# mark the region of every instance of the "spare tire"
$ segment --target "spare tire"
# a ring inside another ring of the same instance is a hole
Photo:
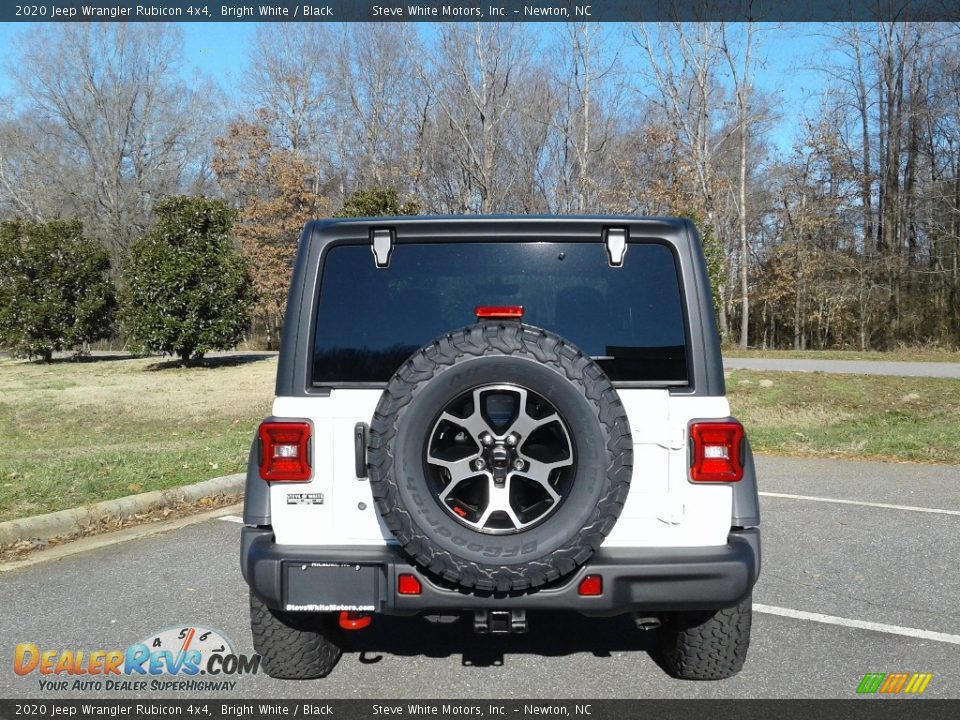
[[[417,350],[395,373],[381,397],[370,428],[368,461],[371,489],[379,512],[399,543],[415,562],[452,584],[479,591],[514,592],[538,587],[573,571],[589,559],[613,527],[627,497],[632,471],[632,440],[627,416],[616,391],[599,365],[567,341],[543,329],[514,322],[485,322],[454,331]]]

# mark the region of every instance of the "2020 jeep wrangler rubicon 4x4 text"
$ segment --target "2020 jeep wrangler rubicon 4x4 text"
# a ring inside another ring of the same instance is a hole
[[[373,615],[461,616],[480,633],[524,632],[530,615],[542,609],[575,611],[591,617],[633,613],[638,629],[653,629],[662,666],[679,678],[720,679],[740,671],[749,645],[752,590],[760,569],[759,514],[752,454],[741,425],[730,416],[709,284],[698,235],[689,220],[606,217],[461,217],[457,218],[383,218],[311,222],[301,236],[289,294],[272,416],[261,423],[251,451],[247,475],[241,566],[250,590],[252,634],[266,673],[279,678],[321,678],[335,667],[345,632],[368,626]]]

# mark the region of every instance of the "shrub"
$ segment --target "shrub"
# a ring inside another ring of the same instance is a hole
[[[109,276],[110,265],[109,254],[100,245],[84,236],[81,221],[56,221],[44,222],[7,221],[0,224],[0,343],[15,353],[50,361],[54,351],[76,348],[111,335],[116,304],[114,288]]]
[[[183,366],[200,359],[211,350],[232,348],[242,338],[248,323],[248,314],[253,301],[252,287],[245,259],[235,249],[231,234],[236,212],[224,201],[199,197],[177,196],[162,201],[156,207],[157,227],[131,245],[124,267],[124,283],[121,294],[121,324],[137,348],[179,356]]]
[[[388,187],[354,191],[345,201],[343,207],[333,215],[339,218],[414,215],[418,214],[420,208],[416,202],[401,204],[397,191],[393,188]]]

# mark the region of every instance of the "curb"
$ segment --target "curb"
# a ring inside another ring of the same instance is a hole
[[[212,479],[195,484],[148,492],[47,514],[29,517],[0,523],[0,545],[10,545],[22,540],[47,540],[54,537],[76,533],[106,517],[125,519],[133,515],[185,501],[192,501],[211,496],[242,494],[245,483],[245,474],[239,473]]]

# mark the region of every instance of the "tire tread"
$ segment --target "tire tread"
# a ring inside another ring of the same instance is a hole
[[[659,649],[663,663],[670,674],[677,678],[696,680],[717,680],[729,678],[740,672],[747,656],[752,620],[752,601],[749,597],[736,606],[711,613],[690,613],[682,614],[661,628]]]
[[[270,609],[251,592],[250,597],[250,617],[254,648],[261,657],[261,666],[270,677],[281,679],[312,679],[326,677],[337,664],[342,654],[340,647],[332,640],[331,618],[325,615],[285,613]]]

